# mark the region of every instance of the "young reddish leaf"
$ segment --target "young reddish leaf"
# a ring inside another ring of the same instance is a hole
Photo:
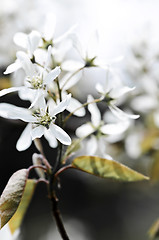
[[[80,170],[94,175],[100,177],[105,178],[109,178],[118,180],[123,181],[129,181],[127,182],[134,181],[146,180],[150,179],[146,176],[131,169],[124,165],[113,160],[110,160],[94,156],[81,156],[76,158],[75,158],[72,163],[72,166],[75,168]]]
[[[12,234],[19,228],[21,224],[28,207],[31,200],[36,187],[37,181],[33,179],[28,179],[26,183],[26,184],[21,200],[17,210],[13,216],[8,223],[10,230]]]
[[[13,174],[9,180],[0,198],[0,229],[9,221],[16,211],[21,200],[25,186],[28,174],[28,170],[26,169],[21,169]]]

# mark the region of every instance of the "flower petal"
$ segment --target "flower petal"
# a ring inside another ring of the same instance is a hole
[[[80,71],[74,75],[71,71],[71,74],[70,72],[66,74],[65,75],[60,81],[60,86],[63,90],[67,90],[74,86],[80,79],[82,76],[82,71]]]
[[[36,138],[41,138],[44,133],[45,129],[45,127],[41,125],[38,126],[32,129],[31,133],[32,139],[33,140]]]
[[[49,41],[53,38],[55,30],[56,22],[56,16],[54,14],[50,13],[46,14],[46,17],[44,21],[43,29],[42,33],[43,31],[43,36],[45,40]]]
[[[59,76],[60,72],[61,72],[60,67],[56,67],[56,68],[52,70],[48,73],[44,79],[44,84],[46,84],[46,85],[52,82],[55,78]]]
[[[98,31],[96,30],[90,37],[88,43],[87,51],[87,55],[88,59],[91,59],[97,56],[98,54],[99,38]]]
[[[41,36],[39,32],[34,30],[26,37],[28,37],[27,40],[28,40],[28,44],[27,48],[29,52],[30,56],[31,58],[34,52],[37,48],[40,42],[41,38]]]
[[[96,127],[100,125],[101,119],[101,115],[99,110],[96,104],[97,103],[92,103],[88,105],[88,109],[91,114],[91,118],[92,124]],[[93,102],[94,100],[94,99],[90,94],[87,99],[87,102]]]
[[[55,148],[57,147],[58,143],[55,137],[52,133],[50,129],[47,130],[45,130],[44,135],[44,136],[47,140],[49,144],[50,147]]]
[[[61,66],[62,70],[67,71],[74,72],[78,70],[79,70],[84,67],[84,61],[71,60],[67,60],[63,62]]]
[[[107,124],[101,127],[101,129],[100,129],[102,133],[110,135],[113,135],[120,134],[127,130],[130,124],[130,122],[128,121],[122,121],[122,122],[111,124]]]
[[[105,94],[105,91],[103,86],[101,85],[103,84],[97,83],[95,87],[97,91],[101,94]]]
[[[32,124],[27,124],[27,125],[21,135],[18,141],[17,142],[16,147],[18,151],[23,151],[30,147],[30,146],[32,142],[31,134]]]
[[[76,129],[76,135],[80,138],[85,137],[93,133],[95,130],[90,123],[87,123],[82,125]]]
[[[33,96],[32,98],[32,102],[29,108],[30,109],[34,107],[34,106],[38,106],[38,108],[42,108],[45,109],[46,105],[44,97],[44,94],[43,89],[31,89],[32,91]]]
[[[53,110],[54,111],[50,111],[52,115],[53,116],[58,114],[59,113],[64,111],[69,104],[71,99],[71,94],[68,94],[65,99],[56,106]]]
[[[118,119],[123,120],[128,120],[129,118],[132,119],[136,119],[140,117],[139,115],[128,114],[123,111],[114,105],[112,104],[108,106],[111,111]]]
[[[66,111],[73,112],[73,110],[74,112],[75,110],[74,115],[79,116],[77,117],[81,117],[85,115],[85,108],[81,106],[83,105],[79,102],[79,101],[74,98],[71,98],[70,103],[67,107],[66,109],[68,110]],[[81,108],[79,109],[76,111],[75,111],[77,108]]]
[[[27,45],[28,39],[27,38],[27,34],[22,32],[18,32],[14,35],[13,39],[14,43],[19,46],[25,49],[27,49]]]
[[[94,155],[96,153],[98,145],[96,137],[95,137],[93,134],[87,142],[86,147],[87,154],[92,155]]]
[[[18,51],[16,55],[21,64],[24,71],[25,71],[26,75],[31,77],[35,75],[36,73],[34,66],[30,59],[26,53],[21,51]]]
[[[0,116],[5,118],[14,119],[19,119],[25,122],[35,122],[35,118],[32,115],[31,111],[30,111],[27,109],[15,106],[11,104],[4,103],[0,103]]]
[[[125,94],[134,90],[136,88],[134,87],[131,88],[127,86],[123,86],[121,87],[120,87],[112,89],[111,93],[111,97],[117,99],[115,98],[119,98]]]
[[[9,74],[14,72],[20,68],[22,67],[20,62],[21,61],[17,60],[16,61],[8,66],[4,73],[5,74]]]
[[[69,136],[63,129],[56,125],[55,124],[51,124],[50,127],[50,129],[54,137],[58,139],[62,144],[66,145],[70,145],[71,143],[71,138]]]
[[[0,92],[0,97],[6,95],[6,94],[18,91],[22,88],[20,87],[10,87],[12,88],[2,89]]]

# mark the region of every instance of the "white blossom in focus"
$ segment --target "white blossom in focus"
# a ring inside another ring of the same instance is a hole
[[[18,141],[16,146],[19,151],[21,151],[26,150],[31,144],[33,139],[40,138],[44,135],[44,136],[48,141],[50,146],[54,148],[55,147],[57,147],[57,140],[59,140],[62,144],[66,145],[70,145],[71,143],[71,139],[67,133],[60,127],[55,124],[56,116],[57,114],[63,112],[69,104],[71,97],[70,93],[66,98],[52,109],[52,108],[47,105],[45,100],[44,97],[41,97],[38,102],[38,108],[31,109],[27,109],[19,107],[17,107],[13,105],[5,103],[1,103],[0,106],[0,116],[5,118],[14,119],[19,119],[23,121],[28,123],[26,127],[20,137]]]
[[[50,84],[59,76],[60,72],[61,72],[60,67],[56,67],[56,68],[49,71],[47,67],[47,61],[46,63],[44,67],[45,68],[40,67],[35,64],[33,64],[28,56],[25,52],[20,51],[18,52],[17,53],[17,58],[21,65],[24,71],[26,76],[24,80],[24,86],[15,87],[7,88],[9,89],[4,89],[0,91],[0,96],[4,96],[6,94],[13,92],[18,91],[19,93],[20,98],[24,100],[29,100],[32,102],[31,107],[33,107],[40,97],[46,94]],[[48,50],[48,55],[50,55],[51,46]]]

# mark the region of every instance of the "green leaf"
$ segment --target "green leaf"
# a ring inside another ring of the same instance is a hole
[[[159,219],[157,219],[153,224],[149,230],[148,234],[149,234],[150,239],[153,240],[157,238],[158,236],[159,238]]]
[[[71,145],[68,146],[66,151],[63,157],[62,161],[64,164],[67,159],[69,157],[75,152],[79,150],[81,146],[81,141],[84,139],[73,139]]]
[[[150,179],[146,176],[131,169],[124,165],[113,160],[110,160],[94,156],[82,156],[75,158],[72,163],[72,166],[77,169],[99,177],[106,178],[117,179],[115,180],[126,181],[130,182],[133,181],[147,180]]]
[[[25,186],[28,175],[28,170],[26,169],[21,169],[13,174],[9,180],[1,196],[0,201],[0,229],[9,221],[16,211],[21,200]]]
[[[26,185],[23,194],[22,198],[17,210],[13,216],[10,220],[8,224],[12,234],[19,228],[21,224],[28,207],[31,200],[36,187],[37,181],[32,179],[28,179],[26,183]]]

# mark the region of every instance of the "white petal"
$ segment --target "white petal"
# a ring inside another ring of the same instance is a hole
[[[49,45],[46,56],[46,59],[44,67],[46,70],[49,64],[51,59],[52,49],[53,49],[51,45]]]
[[[26,34],[22,32],[18,32],[14,35],[13,39],[14,43],[19,46],[25,48],[23,49],[27,49],[28,39],[27,38],[27,34]]]
[[[16,55],[21,64],[23,69],[25,72],[27,76],[34,76],[36,74],[35,69],[33,64],[26,53],[21,51],[18,51]]]
[[[90,37],[89,41],[88,42],[87,52],[87,56],[90,60],[91,59],[97,56],[98,54],[99,38],[98,31],[96,30]]]
[[[0,103],[0,116],[5,118],[14,119],[19,119],[25,122],[35,122],[35,118],[32,115],[31,111],[30,111],[27,109],[15,106],[11,104],[4,103]]]
[[[32,94],[33,98],[32,96],[32,102],[29,108],[29,109],[37,105],[40,109],[41,108],[46,109],[43,107],[46,107],[46,104],[44,100],[44,93],[42,89],[36,89],[38,90],[34,89],[31,89]]]
[[[46,84],[46,85],[52,82],[55,78],[59,76],[60,72],[61,72],[60,67],[56,67],[56,68],[52,70],[48,73],[44,79],[44,84]]]
[[[82,46],[80,41],[79,40],[78,36],[76,35],[78,34],[73,34],[72,33],[71,38],[73,41],[73,45],[74,47],[78,52],[83,59],[85,59],[86,55],[85,51]]]
[[[35,96],[35,92],[36,90],[26,87],[21,87],[19,91],[18,92],[19,97],[23,100],[29,100],[31,103],[35,97],[34,94]]]
[[[58,143],[55,137],[52,133],[50,129],[47,130],[47,128],[44,133],[44,137],[46,138],[48,142],[50,147],[55,148],[57,147]]]
[[[96,153],[98,145],[96,137],[92,135],[88,141],[86,147],[87,154],[92,155],[94,155]]]
[[[112,89],[111,93],[111,97],[114,98],[118,98],[129,92],[133,91],[135,88],[136,87],[129,88],[131,87],[124,86],[123,87],[119,87],[119,88]]]
[[[63,112],[70,103],[71,98],[71,94],[67,95],[65,99],[56,106],[53,110],[54,111],[50,111],[48,112],[52,112],[52,116],[56,115],[61,112]]]
[[[16,147],[18,151],[23,151],[30,147],[30,146],[32,142],[31,134],[32,124],[27,124],[27,125],[21,135],[18,141],[17,142]]]
[[[82,71],[80,71],[74,75],[71,71],[71,74],[70,72],[66,74],[65,75],[60,81],[60,86],[63,90],[67,90],[74,86],[81,78],[82,76]]]
[[[18,91],[22,88],[20,87],[12,87],[10,88],[4,89],[0,91],[0,97],[6,95],[6,94]]]
[[[5,74],[9,74],[14,72],[20,68],[22,67],[20,61],[16,60],[16,61],[8,66],[4,73]]]
[[[47,100],[47,105],[49,109],[49,112],[50,116],[54,116],[53,111],[56,106],[56,105],[55,101],[51,98],[49,98],[48,102]]]
[[[67,109],[66,107],[67,111],[72,112],[78,108],[81,107],[81,108],[74,112],[74,115],[81,117],[85,115],[85,108],[81,106],[83,105],[79,102],[79,101],[74,98],[71,98],[70,103],[67,107]]]
[[[128,114],[123,111],[114,105],[112,104],[108,106],[109,108],[115,116],[119,119],[125,121],[123,120],[128,120],[129,118],[132,119],[136,119],[140,117],[141,116],[137,115]]]
[[[157,98],[155,98],[152,96],[147,95],[143,95],[141,96],[136,97],[131,101],[131,105],[133,109],[138,111],[141,112],[146,113],[157,108],[158,104],[158,102]]]
[[[107,149],[109,149],[109,146],[108,145],[105,137],[100,137],[102,138],[99,138],[98,142],[98,146],[99,156],[103,157],[109,160],[113,160],[112,157],[108,154],[107,153]]]
[[[41,38],[41,36],[39,32],[34,30],[28,35],[28,47],[27,45],[30,55],[31,58],[32,56],[32,55],[39,45]]]
[[[95,131],[95,130],[90,123],[87,123],[82,125],[76,129],[76,134],[79,138],[86,137],[88,135],[89,135]]]
[[[70,35],[77,26],[77,24],[74,25],[70,28],[63,34],[59,37],[55,39],[54,40],[54,44],[57,44],[61,42]]]
[[[80,60],[82,61],[71,60],[67,60],[63,62],[61,66],[62,70],[67,71],[74,72],[84,67],[84,61]]]
[[[88,109],[91,114],[91,118],[92,124],[96,127],[100,125],[101,119],[101,115],[99,110],[96,104],[97,103],[92,103],[88,105]],[[94,100],[94,98],[90,95],[89,94],[87,101],[88,102],[93,102]]]
[[[101,94],[105,94],[106,93],[103,87],[100,83],[97,83],[95,87],[97,91]]]
[[[102,133],[110,135],[113,135],[120,134],[127,130],[130,124],[129,121],[123,121],[123,122],[112,124],[107,124],[101,127],[101,129],[100,129]]]
[[[36,138],[41,138],[44,133],[45,129],[45,127],[41,125],[39,126],[38,126],[32,129],[31,133],[32,139],[33,140]]]
[[[45,39],[46,40],[48,41],[52,39],[53,38],[56,24],[56,16],[54,14],[50,13],[46,14],[46,19],[44,19],[43,35]]]
[[[58,126],[54,124],[52,124],[51,126],[50,124],[50,129],[54,137],[59,140],[62,144],[66,145],[70,145],[71,143],[71,138],[69,136],[63,129]]]
[[[133,133],[128,135],[127,139],[126,137],[125,146],[126,150],[129,157],[136,159],[138,159],[142,153],[141,149],[140,145],[141,146],[142,137],[143,137],[141,133],[140,134],[140,130],[138,133],[136,132]]]

